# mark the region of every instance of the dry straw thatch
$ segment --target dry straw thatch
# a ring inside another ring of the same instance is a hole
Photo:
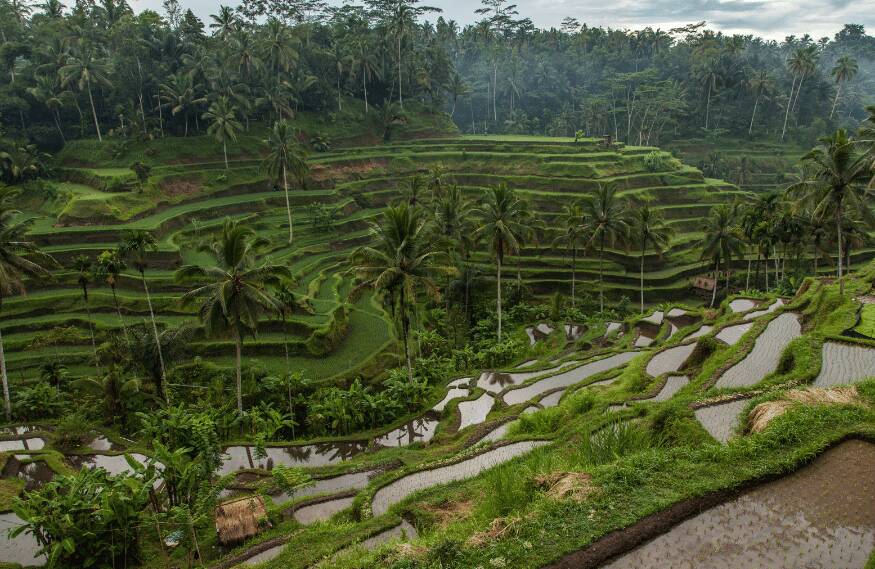
[[[823,388],[808,388],[788,391],[779,399],[762,403],[756,406],[750,416],[750,432],[757,433],[761,432],[767,428],[771,421],[784,414],[788,409],[797,404],[810,405],[834,405],[857,404],[862,402],[854,385],[849,387]]]
[[[215,512],[215,525],[219,541],[224,545],[238,543],[257,534],[262,529],[270,526],[264,501],[261,496],[248,496],[217,505]]]

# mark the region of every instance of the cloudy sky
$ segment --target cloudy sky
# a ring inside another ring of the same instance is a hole
[[[802,35],[807,33],[816,38],[831,36],[846,23],[864,24],[870,33],[875,32],[875,0],[607,0],[517,0],[519,15],[531,18],[537,26],[546,28],[559,25],[563,18],[571,16],[590,25],[637,29],[649,26],[666,29],[704,20],[708,22],[709,27],[731,33],[749,33],[779,40],[788,35]],[[444,17],[454,19],[461,24],[472,23],[476,17],[474,10],[479,7],[479,0],[424,0],[428,4],[442,8]],[[184,7],[192,9],[199,17],[206,19],[221,1],[235,4],[237,0],[180,0]],[[160,10],[162,0],[128,0],[137,11],[146,8]]]

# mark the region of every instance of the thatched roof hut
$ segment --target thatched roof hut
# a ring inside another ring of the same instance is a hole
[[[257,534],[262,529],[270,527],[264,500],[261,496],[247,496],[217,505],[215,512],[215,524],[219,541],[224,545],[238,543]]]

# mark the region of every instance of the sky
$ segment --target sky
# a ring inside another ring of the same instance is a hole
[[[800,36],[807,33],[816,38],[827,36],[832,37],[846,23],[863,24],[871,35],[875,30],[875,0],[606,0],[517,0],[517,8],[521,17],[528,17],[540,28],[558,27],[565,16],[570,16],[591,26],[636,29],[647,27],[667,29],[705,20],[709,28],[727,33],[752,34],[779,41],[790,35]],[[442,8],[444,18],[453,19],[463,26],[478,18],[474,11],[481,6],[477,0],[423,0],[422,3]],[[196,15],[205,20],[214,12],[219,3],[235,4],[237,0],[180,0],[184,8],[191,8]],[[160,12],[162,0],[128,0],[135,10],[152,9]]]

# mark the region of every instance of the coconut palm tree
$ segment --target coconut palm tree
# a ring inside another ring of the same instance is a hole
[[[840,95],[842,83],[846,83],[855,77],[859,70],[858,64],[856,60],[848,55],[844,55],[837,60],[830,73],[836,82],[836,93],[829,118],[832,118]]]
[[[589,239],[586,247],[591,249],[597,247],[599,252],[599,279],[600,311],[604,311],[604,280],[603,276],[604,256],[606,246],[626,245],[629,233],[629,222],[625,214],[626,206],[625,201],[617,197],[615,183],[601,184],[595,194],[588,196],[584,199],[583,206],[586,222],[584,228]]]
[[[651,209],[645,202],[634,209],[630,221],[630,239],[635,241],[641,254],[640,265],[640,312],[644,313],[644,278],[645,256],[647,251],[651,250],[660,256],[668,247],[674,231],[671,227],[667,225],[662,215],[659,211]]]
[[[212,103],[207,111],[201,117],[212,122],[207,131],[209,135],[213,136],[216,140],[222,143],[226,169],[229,168],[227,149],[227,140],[236,141],[238,132],[243,128],[241,124],[236,118],[236,109],[226,96],[222,96],[216,102]]]
[[[844,295],[842,218],[846,215],[857,217],[870,224],[874,221],[869,205],[875,197],[875,192],[866,185],[870,175],[870,162],[843,128],[833,134],[819,139],[820,145],[806,154],[803,160],[809,167],[810,177],[787,188],[790,195],[800,197],[802,202],[811,204],[813,212],[820,217],[832,215],[835,223],[838,252],[838,277],[840,288],[840,294]]]
[[[214,33],[223,39],[231,34],[238,29],[240,22],[232,7],[220,5],[218,14],[211,14],[210,17],[213,21],[208,25],[211,29],[215,30]]]
[[[286,201],[289,230],[288,244],[291,244],[293,239],[293,229],[292,214],[289,195],[288,175],[290,173],[299,185],[303,186],[305,177],[309,170],[306,158],[306,152],[296,139],[296,132],[284,119],[274,124],[274,125],[265,143],[268,148],[268,153],[264,161],[264,165],[269,175],[275,182],[282,181]]]
[[[532,233],[530,223],[534,218],[527,203],[516,195],[514,190],[502,183],[486,190],[481,206],[476,210],[480,218],[480,226],[475,233],[476,237],[485,239],[496,261],[497,293],[497,338],[501,343],[502,335],[502,267],[506,254],[517,254]]]
[[[786,132],[787,124],[790,112],[794,109],[800,93],[804,79],[808,75],[813,73],[816,68],[818,59],[817,49],[817,45],[809,45],[809,46],[798,48],[788,60],[787,66],[793,75],[793,81],[790,94],[785,111],[785,116],[782,131],[781,139],[783,142]],[[797,86],[796,84],[797,76],[799,80],[798,90],[796,90],[794,99],[794,91]]]
[[[468,263],[471,251],[474,246],[474,226],[471,214],[473,209],[473,205],[470,200],[466,198],[458,185],[452,185],[434,201],[435,233],[443,242],[449,259],[452,259],[455,265]],[[447,280],[444,294],[448,314],[450,309],[450,275],[446,274]]]
[[[355,41],[352,65],[352,73],[360,78],[362,87],[365,106],[365,114],[367,115],[369,111],[368,90],[368,84],[375,78],[381,78],[381,69],[376,51],[370,41],[365,37],[361,37]]]
[[[67,140],[61,127],[59,111],[63,106],[63,97],[59,87],[57,78],[45,76],[38,76],[35,78],[36,84],[32,87],[28,88],[27,91],[32,97],[41,103],[51,112],[54,122],[63,143]]]
[[[52,257],[40,251],[35,243],[28,240],[26,235],[33,222],[32,218],[20,218],[20,212],[12,208],[11,203],[19,191],[4,187],[0,189],[0,311],[4,297],[16,293],[25,294],[24,277],[29,276],[49,277],[47,267],[56,264]],[[2,384],[6,421],[11,420],[11,404],[2,335],[0,332],[0,377]]]
[[[400,326],[409,382],[413,382],[412,358],[409,343],[411,314],[421,293],[436,299],[440,296],[434,277],[450,271],[445,262],[445,254],[434,246],[427,220],[423,209],[404,203],[384,209],[379,221],[370,224],[370,230],[373,240],[373,245],[359,247],[352,255],[352,269],[363,286],[370,287],[383,294]]]
[[[775,89],[775,82],[767,70],[761,70],[753,75],[748,81],[748,87],[751,93],[755,94],[755,102],[752,113],[749,129],[749,136],[751,134],[759,104],[762,99],[769,99],[772,95]]]
[[[179,72],[170,76],[167,82],[159,86],[159,99],[161,107],[168,107],[173,117],[182,113],[184,120],[184,136],[188,136],[189,124],[189,114],[193,108],[206,102],[206,98],[198,96],[193,76],[189,73]]]
[[[124,260],[118,250],[106,250],[99,255],[96,261],[96,276],[102,279],[111,289],[114,304],[120,323],[122,327],[126,343],[128,342],[128,335],[126,323],[121,313],[117,295],[117,287],[120,276],[122,272],[126,267]]]
[[[571,304],[574,309],[576,300],[576,267],[578,250],[586,243],[584,230],[585,222],[583,207],[577,202],[564,206],[558,222],[558,233],[553,242],[553,246],[564,246],[566,250],[571,252],[571,268],[572,272],[571,287]]]
[[[148,285],[144,275],[148,265],[147,256],[148,252],[157,250],[157,243],[153,235],[145,231],[137,230],[128,233],[124,236],[122,244],[119,249],[120,257],[129,259],[134,267],[140,274],[148,306],[154,339],[158,353],[162,377],[162,381],[166,380],[166,373],[158,330]]]
[[[109,78],[110,68],[103,60],[96,56],[90,48],[78,48],[72,52],[66,60],[66,64],[59,70],[61,81],[61,86],[65,87],[74,83],[80,91],[87,92],[92,112],[93,119],[98,139],[102,142],[102,137],[93,96],[93,88],[107,87],[111,85]]]
[[[88,324],[92,346],[98,375],[101,375],[100,366],[100,361],[97,352],[88,294],[88,287],[94,277],[93,270],[94,263],[87,255],[79,255],[74,259],[72,268],[77,274],[77,281],[81,289],[88,319]]]
[[[244,338],[248,334],[256,337],[259,320],[263,314],[279,310],[279,303],[270,290],[291,276],[289,268],[266,261],[256,265],[256,252],[269,242],[257,236],[253,230],[240,222],[226,219],[219,240],[211,244],[208,249],[215,259],[215,265],[206,267],[188,265],[180,268],[175,275],[177,282],[198,284],[195,288],[183,295],[182,300],[186,303],[198,303],[200,320],[208,337],[230,333],[235,344],[236,394],[238,413],[243,413],[242,392],[242,350]]]
[[[705,236],[701,256],[702,260],[709,260],[715,263],[714,284],[710,306],[714,306],[719,285],[719,273],[722,260],[728,272],[730,259],[740,255],[744,249],[744,242],[743,237],[736,223],[735,208],[727,204],[720,204],[713,207],[704,228]]]

